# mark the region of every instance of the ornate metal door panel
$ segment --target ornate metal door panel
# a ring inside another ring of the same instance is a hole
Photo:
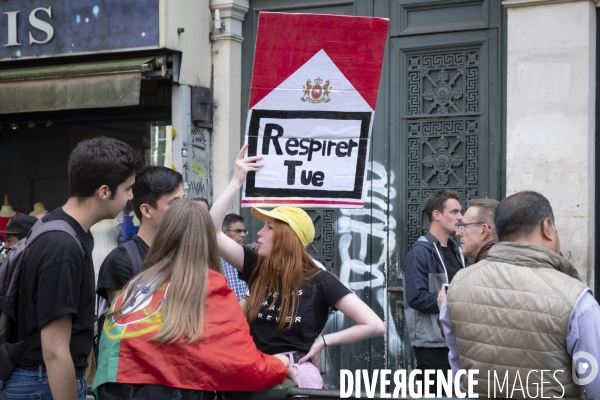
[[[429,222],[423,211],[426,197],[434,191],[443,188],[455,189],[461,194],[463,209],[469,199],[481,197],[499,198],[502,192],[503,160],[503,131],[501,121],[502,72],[499,33],[501,6],[499,1],[483,2],[461,2],[488,8],[484,14],[488,29],[414,36],[406,36],[406,30],[400,32],[398,38],[392,38],[392,81],[396,80],[395,90],[391,91],[390,148],[398,156],[391,159],[402,182],[400,193],[395,202],[399,212],[398,247],[392,255],[388,275],[388,299],[401,343],[388,346],[389,366],[394,368],[409,367],[413,364],[413,352],[405,332],[403,316],[402,269],[406,254],[413,243],[429,229]],[[442,24],[445,12],[444,5],[457,5],[456,1],[428,3]],[[423,13],[424,5],[413,0],[403,0],[412,7],[420,6]],[[432,24],[431,32],[438,32],[440,25]],[[423,32],[423,25],[419,25],[419,33]]]

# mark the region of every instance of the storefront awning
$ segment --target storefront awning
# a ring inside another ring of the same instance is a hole
[[[20,68],[0,70],[0,114],[87,108],[128,106],[139,104],[141,77],[142,72],[153,70],[151,63],[153,57],[140,58],[49,66]]]

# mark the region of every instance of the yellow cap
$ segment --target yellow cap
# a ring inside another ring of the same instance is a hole
[[[312,244],[315,234],[315,230],[311,219],[303,209],[297,207],[287,206],[279,206],[269,211],[258,208],[252,208],[251,212],[253,216],[264,222],[267,217],[270,217],[287,223],[297,236],[305,249],[311,242]]]

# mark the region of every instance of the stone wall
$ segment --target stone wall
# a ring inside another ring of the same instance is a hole
[[[549,198],[554,210],[563,254],[578,270],[582,278],[593,288],[594,238],[595,144],[595,80],[596,24],[595,1],[581,1],[515,0],[502,3],[508,8],[507,73],[507,162],[506,172],[507,195],[523,190],[535,190]]]

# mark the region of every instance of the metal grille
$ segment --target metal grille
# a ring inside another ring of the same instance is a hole
[[[403,121],[407,135],[408,162],[407,169],[407,195],[408,247],[429,230],[429,224],[423,212],[425,200],[432,192],[441,188],[455,189],[460,193],[464,203],[478,195],[478,150],[481,120],[479,100],[479,52],[476,48],[458,51],[411,55],[407,57],[408,85],[407,114]]]

